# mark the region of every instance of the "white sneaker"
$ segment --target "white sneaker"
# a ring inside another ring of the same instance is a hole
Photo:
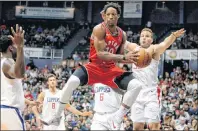
[[[114,116],[110,116],[112,117],[109,117],[107,121],[110,127],[110,130],[120,130],[121,126],[121,123],[123,122],[117,122],[114,118]]]
[[[58,126],[60,123],[60,119],[61,121],[62,116],[56,116],[54,115],[52,116],[48,119],[43,120],[45,119],[41,119],[41,122],[45,125],[54,125]]]

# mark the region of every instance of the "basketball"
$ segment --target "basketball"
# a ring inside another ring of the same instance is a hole
[[[137,67],[142,68],[147,67],[150,63],[152,59],[152,58],[149,52],[147,52],[147,50],[143,48],[139,47],[136,48],[139,48],[139,53],[140,55],[138,60],[137,61],[136,67],[137,65]]]

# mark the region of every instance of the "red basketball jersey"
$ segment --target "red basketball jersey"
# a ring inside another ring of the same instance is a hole
[[[118,26],[117,28],[118,34],[117,36],[113,36],[109,29],[106,26],[104,22],[100,24],[102,24],[102,25],[105,29],[106,34],[105,37],[106,46],[105,51],[107,51],[111,53],[116,54],[116,53],[120,47],[122,43],[123,39],[123,33],[122,28],[121,30]],[[95,47],[94,46],[94,37],[93,35],[90,39],[90,50],[89,57],[90,61],[99,65],[103,67],[105,67],[110,68],[108,67],[113,67],[115,66],[115,62],[113,61],[106,61],[102,60],[99,58],[98,58]]]

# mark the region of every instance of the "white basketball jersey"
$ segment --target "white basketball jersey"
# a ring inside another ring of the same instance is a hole
[[[7,58],[3,58],[2,60],[1,58],[1,105],[5,105],[15,107],[19,109],[21,111],[23,111],[25,106],[25,102],[24,93],[22,85],[22,79],[10,79],[5,76],[2,69],[3,64]]]
[[[93,86],[95,94],[94,99],[95,100],[94,111],[102,113],[105,112],[114,112],[118,110],[121,104],[122,99],[122,95],[121,95],[117,93],[113,90],[112,89],[112,88],[106,85],[99,83],[98,84],[94,84],[94,86]]]
[[[158,79],[158,67],[159,61],[152,59],[150,65],[146,66],[148,67],[143,68],[139,68],[134,64],[133,63],[132,69],[134,77],[140,81],[144,84],[146,88],[147,88],[151,87],[149,88],[157,87]]]
[[[45,95],[43,103],[42,116],[43,118],[48,119],[48,117],[49,117],[54,114],[55,114],[55,110],[56,111],[59,100],[59,99],[61,92],[60,90],[56,89],[56,90],[55,94],[52,94],[49,89],[46,89],[44,92]]]

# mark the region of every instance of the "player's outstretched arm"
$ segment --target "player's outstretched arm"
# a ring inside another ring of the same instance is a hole
[[[36,121],[39,127],[40,128],[42,124],[41,125],[41,121],[40,118],[41,120],[40,115],[38,111],[38,106],[36,105],[32,107],[32,111],[36,117]],[[39,104],[43,103],[45,94],[43,93],[45,92],[41,92],[38,97],[37,100],[37,102],[41,103]]]
[[[67,103],[65,108],[69,111],[76,115],[87,116],[89,116],[93,113],[91,112],[81,112],[69,104],[68,105]]]
[[[12,41],[15,46],[16,43],[17,49],[17,54],[16,63],[13,61],[7,60],[3,66],[3,72],[4,72],[6,76],[13,78],[23,78],[25,73],[25,69],[24,54],[23,50],[24,42],[24,35],[25,31],[21,28],[23,27],[19,27],[17,23],[16,26],[16,33],[13,28],[12,26],[11,29],[13,36],[10,35],[8,36]]]
[[[31,101],[25,98],[25,104],[32,106],[36,106],[40,104],[40,102],[38,101]]]
[[[46,93],[42,92],[38,95],[37,102],[39,102],[40,104],[43,103],[45,94]],[[40,115],[37,108],[39,106],[36,105],[32,107],[32,111],[36,117],[40,117]]]
[[[181,29],[176,31],[177,32],[172,32],[170,36],[167,37],[164,41],[157,45],[154,45],[154,53],[163,54],[168,47],[169,49],[169,46],[173,44],[176,39],[177,38],[183,35],[185,32],[184,28]]]

